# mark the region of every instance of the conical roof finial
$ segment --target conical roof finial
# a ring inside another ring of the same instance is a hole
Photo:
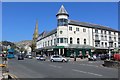
[[[62,5],[57,14],[56,15],[56,16],[61,15],[65,15],[69,16],[69,15],[63,5]]]

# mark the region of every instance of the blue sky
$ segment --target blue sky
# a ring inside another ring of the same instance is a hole
[[[2,2],[0,2],[0,41],[2,41]]]
[[[111,27],[111,28],[118,29],[118,3],[112,2],[105,2],[107,3],[97,2],[60,2],[25,2],[21,3],[23,2],[14,3],[16,2],[7,3],[9,2],[4,2],[2,5],[2,34],[3,38],[1,39],[10,41],[15,42],[23,40],[31,40],[33,35],[34,30],[36,21],[36,19],[38,19],[39,29],[39,33],[40,33],[45,30],[48,31],[49,31],[57,27],[56,13],[57,13],[62,4],[63,4],[69,14],[69,19],[76,20],[83,22],[86,22],[98,24]]]

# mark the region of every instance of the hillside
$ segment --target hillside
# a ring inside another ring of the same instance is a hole
[[[22,47],[20,46],[31,45],[32,40],[25,40],[18,42],[13,42],[17,45],[16,46]]]

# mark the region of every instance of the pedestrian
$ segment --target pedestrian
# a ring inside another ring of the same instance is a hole
[[[96,57],[97,58],[95,53],[93,56],[93,60],[96,61]]]
[[[82,53],[79,54],[79,55],[82,60],[83,58]]]
[[[91,61],[93,59],[88,53],[88,61]]]
[[[76,53],[74,51],[74,61],[76,61]]]
[[[111,58],[111,52],[109,50],[108,57],[109,55],[109,61]]]
[[[88,55],[89,55],[87,52],[86,56],[88,59]]]

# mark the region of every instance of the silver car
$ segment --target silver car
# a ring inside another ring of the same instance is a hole
[[[53,55],[52,57],[51,55],[50,61],[53,62],[65,62],[69,61],[65,58],[59,55]]]
[[[32,59],[33,58],[32,55],[28,55],[28,59]]]
[[[46,57],[41,55],[42,56],[37,56],[36,59],[38,60],[45,61],[46,59]]]

